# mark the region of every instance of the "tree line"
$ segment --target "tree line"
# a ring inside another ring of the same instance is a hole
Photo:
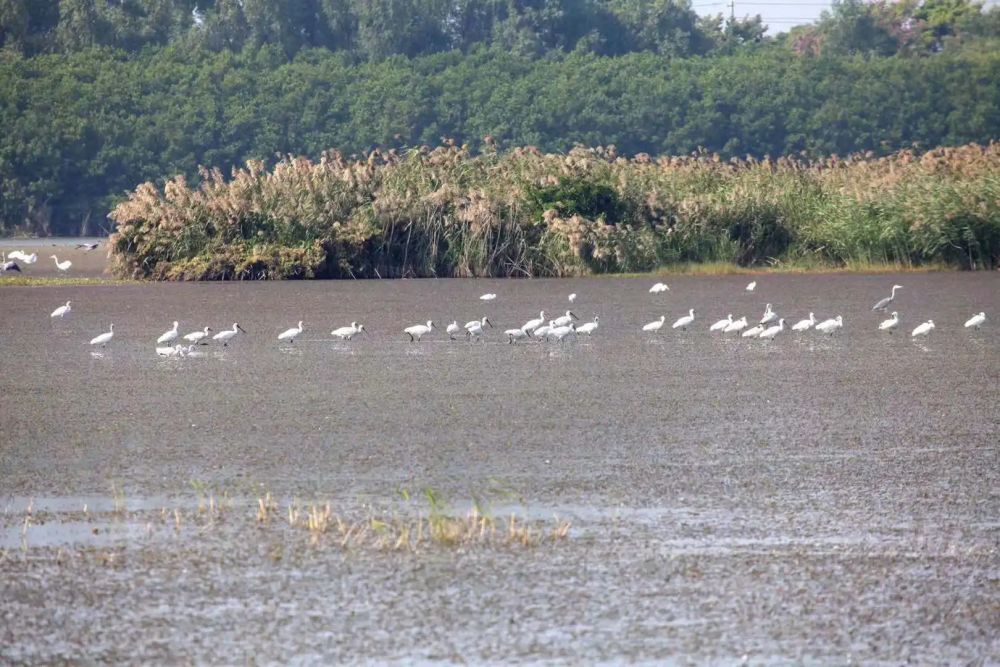
[[[544,151],[564,152],[576,145],[614,145],[619,153],[686,154],[701,149],[729,156],[825,155],[986,142],[1000,136],[1000,11],[962,0],[885,3],[839,2],[815,24],[770,37],[758,16],[724,22],[721,16],[699,18],[689,3],[667,0],[319,0],[283,3],[257,0],[0,0],[0,230],[60,234],[104,231],[110,207],[139,182],[183,174],[195,181],[201,164],[226,170],[255,158],[270,163],[287,154],[316,156],[332,147],[347,154],[440,143],[443,137],[478,150],[486,137],[499,148],[530,144]]]

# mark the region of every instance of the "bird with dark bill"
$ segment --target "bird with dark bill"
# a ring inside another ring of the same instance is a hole
[[[903,287],[899,285],[893,285],[890,296],[884,298],[876,303],[872,308],[873,311],[885,311],[894,300],[895,296],[897,290]]]

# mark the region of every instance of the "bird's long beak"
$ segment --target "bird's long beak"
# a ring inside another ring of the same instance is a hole
[[[570,313],[570,314],[573,319],[579,320],[579,317],[575,315],[571,310]]]
[[[243,327],[239,325],[237,325],[237,329],[243,332],[243,333],[247,333],[245,329],[241,328]]]
[[[492,322],[487,318],[486,319],[487,325],[488,323],[491,328],[494,328],[494,326]]]

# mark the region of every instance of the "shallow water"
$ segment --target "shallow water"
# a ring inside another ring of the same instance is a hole
[[[750,296],[741,277],[673,278],[667,294],[649,295],[647,279],[445,280],[246,284],[180,284],[0,288],[0,344],[5,360],[0,382],[0,479],[1,661],[52,661],[86,654],[100,660],[241,661],[725,661],[901,662],[983,661],[995,655],[1000,489],[1000,275],[947,273],[888,276],[765,276]],[[418,495],[432,487],[460,512],[478,498],[494,513],[574,521],[569,542],[527,550],[480,548],[396,554],[342,552],[255,527],[252,504],[267,490],[281,500],[312,498],[363,511],[408,511],[400,492]],[[844,315],[845,327],[834,336],[784,334],[769,343],[707,334],[708,325],[730,312],[758,319],[766,301],[788,319]],[[570,291],[580,295],[572,310],[585,320],[601,315],[596,335],[565,343],[507,345],[501,330],[566,309]],[[227,348],[207,346],[199,358],[161,359],[153,342],[176,318],[184,332],[239,323],[248,331]],[[192,509],[207,491],[233,498],[235,519],[209,531],[155,524],[161,508]],[[883,317],[868,310],[895,282],[905,286],[896,299],[904,330],[890,337],[875,330]],[[496,324],[484,343],[448,342],[443,326],[486,316]],[[643,334],[638,327],[665,314],[668,325],[692,306],[699,316],[692,330]],[[440,328],[418,344],[409,344],[401,328],[430,319]],[[371,334],[336,343],[328,332],[355,319]],[[275,336],[302,318],[307,329],[293,345],[279,345]],[[114,321],[115,340],[97,352],[86,343]],[[982,331],[964,331],[961,322],[982,309],[991,319]],[[939,327],[917,343],[907,332],[930,317]],[[71,298],[74,312],[64,321],[50,322],[47,313]],[[22,526],[29,509],[46,524]]]

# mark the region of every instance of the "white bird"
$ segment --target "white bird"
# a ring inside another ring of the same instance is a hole
[[[517,341],[529,339],[529,335],[522,329],[509,329],[504,332],[508,337],[510,345]]]
[[[742,332],[741,337],[756,337],[760,335],[765,329],[764,325],[759,324],[755,326]]]
[[[238,323],[234,323],[232,329],[221,331],[213,336],[213,340],[220,341],[222,342],[224,347],[227,346],[229,341],[240,332],[246,333]]]
[[[657,282],[649,289],[649,293],[661,293],[669,290],[669,288],[666,284],[661,282]]]
[[[593,321],[583,324],[576,328],[576,332],[579,334],[590,335],[598,328],[599,318],[596,314]]]
[[[765,325],[770,323],[778,319],[778,315],[774,312],[772,308],[772,304],[768,303],[767,302],[765,312],[759,322],[759,324]]]
[[[979,329],[984,323],[986,319],[985,312],[980,312],[979,314],[975,315],[964,323],[964,328],[974,328]]]
[[[815,329],[821,333],[831,335],[838,329],[842,327],[843,319],[841,315],[839,315],[835,318],[828,319],[816,325],[815,324]]]
[[[290,343],[294,343],[295,338],[301,334],[304,329],[302,321],[299,321],[297,327],[290,328],[278,335],[278,340],[283,341],[288,340]]]
[[[483,328],[484,324],[488,324],[492,328],[494,327],[487,317],[483,317],[481,321],[475,321],[468,324],[472,325],[466,327],[466,335],[470,337],[483,338],[485,333]]]
[[[890,303],[894,300],[896,291],[903,287],[899,285],[893,285],[890,296],[882,299],[875,304],[872,308],[873,311],[886,311]]]
[[[911,334],[911,337],[925,336],[929,334],[935,327],[933,320],[929,320],[921,324],[914,329]]]
[[[448,324],[446,328],[446,332],[451,340],[454,340],[454,335],[462,330],[457,323],[457,319],[450,324]]]
[[[566,337],[572,334],[575,335],[576,331],[575,324],[571,323],[569,325],[554,327],[548,333],[548,338],[553,338],[562,343]]]
[[[178,344],[173,346],[156,346],[156,354],[163,357],[169,357],[184,356],[185,348],[183,345]]]
[[[22,251],[18,250],[14,250],[4,256],[8,259],[12,259],[16,260],[19,259],[24,261],[26,256]]]
[[[784,330],[784,324],[785,320],[782,318],[776,326],[772,326],[761,332],[758,337],[762,339],[772,339]]]
[[[791,327],[793,331],[805,331],[813,327],[816,323],[815,317],[813,312],[810,312],[808,318],[801,320]]]
[[[37,253],[33,253],[29,255],[22,254],[23,261],[27,264],[35,264],[38,258]]]
[[[164,344],[169,343],[177,339],[179,334],[178,329],[178,322],[174,320],[172,329],[169,330],[161,335],[157,340],[157,344]]]
[[[489,301],[496,299],[497,295],[494,293],[488,293],[481,295],[479,298],[480,300]]]
[[[541,310],[539,318],[530,320],[524,324],[521,328],[526,333],[530,335],[538,328],[545,323],[545,312]]]
[[[672,326],[675,329],[680,328],[683,330],[694,321],[695,317],[695,313],[694,309],[690,309],[688,315],[680,318],[676,320]]]
[[[568,301],[571,303],[575,302],[577,295],[576,293],[572,293],[568,295]]]
[[[647,324],[642,327],[642,331],[649,332],[656,332],[660,330],[665,322],[665,315],[658,320],[651,322]]]
[[[718,321],[711,326],[709,330],[711,332],[717,331],[721,331],[733,323],[732,315],[731,313],[726,316],[728,317]]]
[[[551,330],[555,328],[554,323],[550,321],[549,323],[539,327],[535,329],[532,333],[535,337],[540,338],[547,338]]]
[[[757,281],[752,281],[746,286],[745,291],[749,292],[753,292],[755,289],[757,285]]]
[[[56,266],[59,270],[64,272],[69,270],[72,265],[72,261],[67,260],[60,262],[55,254],[50,257],[53,258],[55,261]]]
[[[885,320],[879,324],[878,329],[881,331],[887,331],[892,335],[893,330],[897,328],[899,324],[898,312],[893,311],[890,318]]]
[[[493,324],[488,319],[485,315],[481,320],[475,320],[467,322],[464,326],[466,332],[477,325],[481,327],[487,324],[492,328]]]
[[[737,320],[733,321],[733,322],[724,328],[723,333],[737,332],[737,333],[745,329],[748,323],[747,318],[744,316]]]
[[[426,325],[418,324],[404,329],[404,331],[410,338],[410,342],[418,341],[419,342],[422,336],[433,330],[433,322],[429,320]]]
[[[188,341],[192,343],[198,344],[202,342],[208,335],[212,330],[211,328],[206,326],[202,331],[196,331],[185,335],[183,338]]]
[[[558,327],[562,327],[566,326],[570,324],[575,320],[579,319],[576,315],[569,310],[567,310],[565,315],[561,316],[557,318],[553,321],[554,326]]]
[[[362,332],[367,333],[363,325],[353,321],[350,326],[341,327],[331,331],[331,335],[339,338],[343,340],[351,340],[353,336]]]
[[[101,345],[103,348],[109,342],[110,342],[114,335],[114,331],[113,324],[111,324],[108,332],[99,335],[95,337],[90,341],[90,345]]]
[[[66,304],[57,308],[51,313],[50,318],[62,318],[66,315],[71,312],[71,302],[67,300]]]

